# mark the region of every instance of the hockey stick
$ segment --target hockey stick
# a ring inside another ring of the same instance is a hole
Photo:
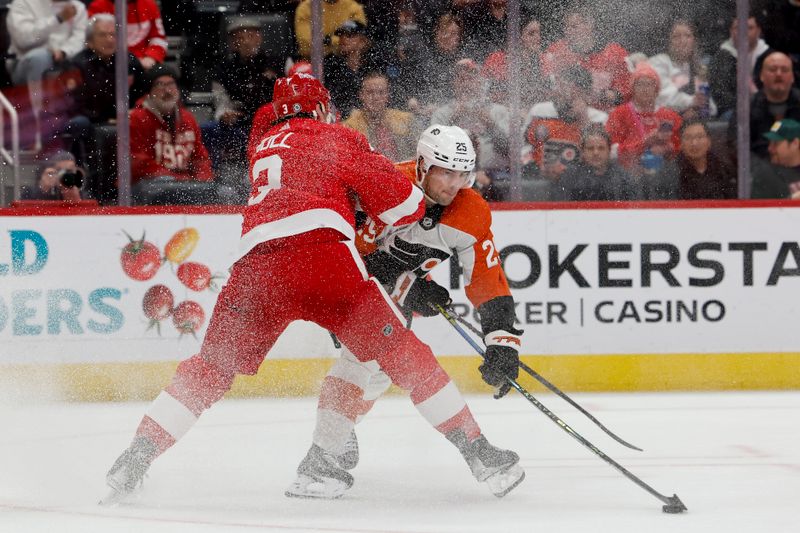
[[[520,368],[538,381],[552,392],[567,402],[587,417],[601,429],[617,442],[629,448],[639,451],[644,450],[627,442],[619,437],[605,426],[591,414],[583,408],[570,397],[549,381],[522,361],[519,364]],[[477,328],[454,312],[452,308],[446,309],[448,314],[475,334],[482,338],[482,334]],[[475,347],[477,345],[470,342]],[[471,337],[468,342],[472,340]]]
[[[532,404],[566,432],[587,448],[639,486],[664,503],[661,510],[666,513],[681,513],[687,509],[676,493],[671,497],[663,495],[614,460],[574,430],[533,396],[513,379],[506,377],[507,382]],[[459,325],[455,318],[441,306],[435,305],[434,308],[447,319],[450,323],[461,335],[478,353],[481,357],[485,357],[485,352]]]

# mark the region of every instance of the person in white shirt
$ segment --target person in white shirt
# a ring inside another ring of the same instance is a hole
[[[716,107],[709,97],[707,64],[699,52],[697,45],[695,28],[688,20],[678,19],[671,25],[667,52],[655,55],[649,59],[649,63],[659,75],[661,88],[657,100],[657,106],[668,107],[679,113],[694,113],[704,117],[716,115]]]
[[[6,22],[10,38],[9,52],[14,58],[9,68],[14,83],[20,85],[28,85],[33,113],[37,126],[36,144],[38,149],[41,142],[38,133],[39,116],[42,108],[42,77],[46,71],[74,56],[85,47],[85,37],[88,20],[85,6],[77,0],[62,1],[46,0],[15,0],[10,4]]]

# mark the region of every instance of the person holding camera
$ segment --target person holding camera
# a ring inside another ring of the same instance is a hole
[[[45,200],[78,202],[84,198],[81,189],[83,183],[84,171],[77,166],[74,156],[70,153],[65,151],[59,151],[46,158],[40,166],[37,176],[36,186],[32,188],[24,188],[21,196],[23,200]]]

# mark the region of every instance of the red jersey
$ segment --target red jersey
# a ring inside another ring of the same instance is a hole
[[[146,102],[133,109],[130,114],[130,139],[132,184],[143,178],[168,175],[180,180],[211,181],[214,177],[208,152],[202,142],[200,129],[191,112],[181,107],[177,108],[173,130],[161,116],[161,115],[150,109]]]
[[[423,277],[439,264],[455,254],[463,269],[466,295],[476,308],[488,301],[500,296],[510,296],[510,292],[491,230],[491,212],[485,200],[474,189],[461,189],[449,206],[436,205],[427,209],[425,217],[418,223],[392,231],[379,221],[369,220],[359,229],[356,244],[360,254],[365,255],[381,248],[394,255],[391,248],[402,249],[409,242],[415,249],[416,263],[408,269],[418,276]],[[412,184],[415,179],[415,161],[408,161],[396,165]]]
[[[585,55],[581,55],[573,52],[565,38],[555,42],[548,47],[542,58],[542,71],[545,76],[551,76],[571,66],[579,65],[591,74],[593,83],[593,91],[612,89],[622,95],[624,102],[630,98],[630,73],[625,60],[628,55],[627,51],[617,43],[609,43],[604,49]],[[589,101],[590,105],[601,110],[608,111],[609,106],[601,101]]]
[[[635,168],[645,150],[645,138],[652,133],[662,127],[669,127],[671,145],[666,157],[674,157],[680,149],[680,130],[682,122],[681,116],[671,109],[662,107],[652,113],[639,111],[632,102],[617,107],[610,112],[606,127],[612,143],[618,145],[618,157],[620,164],[627,168]]]
[[[154,0],[132,0],[128,2],[127,25],[127,43],[129,51],[139,59],[150,57],[158,62],[164,62],[168,45],[159,8]],[[115,2],[111,0],[93,0],[88,9],[89,18],[99,13],[115,14]]]
[[[388,225],[404,225],[418,220],[424,213],[423,193],[397,171],[389,160],[372,150],[366,138],[355,130],[306,118],[294,118],[272,127],[259,123],[254,124],[248,151],[252,192],[244,211],[240,257],[262,242],[299,234],[321,228],[332,228],[348,239],[355,239],[355,212],[358,207],[374,219]],[[258,113],[256,119],[273,119],[274,115]]]

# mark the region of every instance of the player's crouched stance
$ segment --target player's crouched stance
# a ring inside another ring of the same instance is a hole
[[[372,219],[397,228],[414,223],[425,214],[424,195],[385,158],[372,150],[363,134],[328,122],[330,95],[317,79],[301,73],[276,80],[273,103],[256,116],[248,149],[252,193],[244,209],[238,260],[233,264],[228,282],[219,294],[199,353],[179,363],[172,380],[148,408],[129,448],[120,455],[106,477],[111,491],[107,504],[123,499],[139,487],[151,463],[185,435],[203,413],[226,394],[238,374],[253,375],[282,332],[295,320],[311,321],[332,332],[352,350],[357,363],[379,368],[398,386],[407,391],[415,407],[434,428],[454,442],[474,465],[505,454],[505,465],[517,464],[516,454],[491,450],[481,439],[481,431],[464,400],[427,345],[406,328],[402,317],[378,281],[370,277],[354,246],[356,201]],[[341,491],[353,484],[351,475],[330,461],[330,456],[312,449],[305,470],[310,478],[338,480]],[[352,428],[344,425],[344,442]]]
[[[425,193],[426,213],[422,222],[387,232],[379,221],[369,220],[359,230],[356,243],[365,260],[368,271],[386,287],[408,317],[414,312],[426,316],[437,315],[429,304],[450,305],[448,290],[424,278],[431,269],[454,254],[463,266],[467,296],[480,313],[487,347],[486,359],[480,370],[485,381],[499,389],[498,397],[509,391],[505,376],[516,378],[518,371],[519,330],[514,329],[514,304],[492,239],[490,212],[485,202],[472,188],[475,151],[468,136],[461,128],[435,125],[428,128],[419,138],[416,160],[396,165]],[[297,469],[298,477],[286,492],[287,496],[311,498],[338,498],[353,485],[353,477],[347,472],[358,464],[358,444],[353,428],[391,384],[375,361],[362,362],[346,349],[323,382],[312,446]],[[492,446],[477,428],[469,434],[458,428],[442,432],[460,451],[478,482],[485,482],[495,496],[502,497],[522,482],[525,475],[516,453]],[[451,411],[467,407],[453,385],[452,390],[439,393],[450,395]],[[426,418],[441,431],[442,413],[428,412]]]

